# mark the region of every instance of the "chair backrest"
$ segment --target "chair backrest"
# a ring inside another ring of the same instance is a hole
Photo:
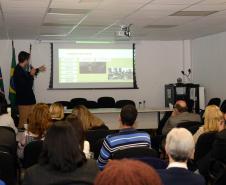
[[[190,122],[185,122],[178,124],[178,126],[176,127],[180,128],[184,128],[188,130],[193,134],[195,134],[195,133],[199,128],[202,124],[199,122],[192,122],[188,121]]]
[[[92,109],[97,108],[99,108],[98,103],[94,101],[87,101],[83,103],[85,104],[84,105],[88,108]]]
[[[132,158],[137,158],[152,157],[156,157],[156,158],[158,157],[158,153],[154,150],[147,147],[131,147],[133,148],[128,148],[123,150],[119,150],[113,153],[112,158],[115,159]]]
[[[16,185],[17,179],[17,175],[16,171],[17,167],[16,165],[16,161],[13,155],[8,152],[2,151],[0,151],[0,179],[4,181],[6,184],[7,185]]]
[[[207,105],[215,105],[219,107],[220,107],[221,101],[221,99],[219,98],[213,98],[211,99],[210,99]]]
[[[106,137],[106,136],[111,134],[116,133],[119,131],[117,130],[89,130],[91,131],[87,131],[86,136],[86,140],[89,141],[90,145],[90,150],[94,153],[94,157],[96,160],[99,155],[100,150],[102,146],[103,141]]]
[[[158,153],[154,150],[147,147],[133,147],[135,148],[130,148],[122,150],[117,151],[114,153],[113,154],[112,159],[119,159],[128,158],[141,161],[149,165],[150,165],[156,169],[165,169],[167,166],[166,162],[158,158]]]
[[[211,151],[213,143],[215,140],[216,136],[216,132],[207,132],[209,133],[205,133],[201,135],[200,135],[197,141],[195,148],[194,160],[197,161],[204,157],[206,155]]]
[[[135,158],[133,159],[141,161],[151,166],[156,169],[166,169],[167,167],[167,162],[158,158],[152,157],[143,157],[139,158]]]
[[[222,103],[220,108],[223,113],[226,113],[226,101],[225,99]]]
[[[98,101],[98,106],[101,108],[114,108],[115,106],[115,99],[112,97],[99,97],[97,103]]]
[[[88,100],[85,98],[74,98],[70,100],[70,107],[69,108],[73,109],[75,107],[79,105],[85,105],[85,102]]]
[[[132,105],[136,106],[134,101],[130,100],[119,100],[118,102],[117,100],[115,107],[117,108],[121,108],[125,106],[126,105]]]
[[[43,145],[43,141],[41,140],[36,140],[38,141],[33,141],[26,145],[24,149],[23,168],[24,167],[25,169],[30,167],[37,163],[39,159],[39,157],[41,153]]]
[[[12,128],[8,127],[4,127],[0,126],[0,149],[3,149],[3,151],[6,151],[12,154],[12,155],[16,155],[17,145],[16,140],[16,136],[15,132]]]
[[[226,164],[220,161],[216,160],[212,160],[209,165],[209,169],[208,170],[209,172],[210,184],[215,185],[225,185],[226,183]]]

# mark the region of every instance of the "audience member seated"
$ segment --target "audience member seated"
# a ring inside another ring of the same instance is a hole
[[[64,119],[64,108],[62,104],[58,103],[53,103],[50,107],[50,109],[49,109],[52,121],[59,121]]]
[[[127,105],[122,108],[120,115],[121,127],[121,128],[120,132],[115,134],[109,135],[104,139],[103,145],[101,149],[100,154],[97,161],[98,166],[100,170],[103,170],[105,166],[112,157],[113,153],[118,151],[119,150],[125,149],[133,147],[151,147],[150,135],[144,132],[138,131],[134,128],[134,126],[137,116],[137,109],[132,105]]]
[[[11,116],[7,111],[7,102],[5,98],[5,95],[1,93],[0,94],[0,126],[9,127],[11,127],[15,132],[16,134],[17,132],[17,128],[15,126],[14,121]]]
[[[208,165],[209,167],[208,171],[211,175],[210,176],[212,181],[214,185],[225,185],[226,183],[226,157],[225,159],[226,153],[226,129],[224,129],[224,130],[216,134],[216,138],[212,148],[210,164]]]
[[[167,169],[163,170],[158,170],[164,185],[197,185],[205,185],[205,181],[203,177],[192,172],[188,170],[187,166],[187,162],[189,158],[191,158],[194,152],[194,141],[191,133],[187,130],[183,128],[173,128],[168,134],[166,140],[166,144],[165,149],[167,154],[169,158],[169,165]]]
[[[108,130],[108,128],[101,119],[97,117],[88,110],[85,106],[81,105],[77,106],[73,109],[72,114],[75,114],[82,122],[84,131],[87,132],[89,130]]]
[[[97,177],[95,181],[94,185],[163,185],[159,176],[153,168],[141,162],[133,160],[123,159],[125,160],[113,160],[108,163],[105,168]]]
[[[66,121],[68,121],[72,126],[77,134],[79,143],[80,143],[80,147],[83,152],[88,160],[89,158],[90,160],[91,155],[90,157],[90,146],[89,142],[85,140],[85,134],[83,129],[81,120],[76,116],[73,114],[69,114],[71,115],[67,116]]]
[[[192,122],[201,122],[201,119],[199,115],[194,113],[190,113],[188,112],[188,108],[186,102],[183,100],[178,100],[175,105],[174,110],[171,116],[165,124],[163,128],[162,133],[163,135],[167,135],[168,132],[173,128],[177,127],[179,123],[187,122],[191,121]]]
[[[215,105],[210,105],[206,107],[204,114],[204,125],[200,127],[194,135],[193,134],[194,142],[196,143],[200,135],[204,134],[202,133],[212,132],[216,132],[220,131],[224,129],[224,118],[223,114],[220,110],[220,108]]]
[[[35,105],[32,112],[29,116],[28,121],[28,128],[23,134],[18,143],[18,149],[17,154],[18,152],[18,157],[22,159],[23,157],[23,152],[26,145],[31,142],[37,140],[43,140],[45,136],[46,132],[46,131],[50,125],[51,118],[49,113],[49,109],[48,105],[41,103]]]
[[[98,172],[98,169],[94,160],[86,160],[85,156],[80,149],[79,141],[79,137],[72,127],[70,123],[66,121],[59,121],[54,123],[48,130],[45,139],[43,143],[43,150],[40,157],[39,163],[28,169],[25,174],[23,185],[59,185],[80,184],[78,185],[92,184]]]

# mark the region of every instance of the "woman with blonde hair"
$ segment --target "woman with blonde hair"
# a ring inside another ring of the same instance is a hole
[[[196,143],[200,135],[204,134],[202,133],[213,132],[218,132],[223,130],[225,125],[224,124],[224,117],[222,112],[221,112],[219,107],[215,105],[210,105],[206,107],[203,117],[204,117],[204,125],[200,127],[197,131],[193,136],[195,143]]]
[[[85,132],[89,130],[108,130],[108,128],[101,119],[97,117],[88,110],[85,106],[81,105],[79,105],[73,109],[72,114],[76,115],[82,122],[83,128],[83,129]]]
[[[35,105],[31,114],[29,115],[28,120],[28,127],[26,131],[23,134],[18,143],[18,154],[19,158],[23,158],[23,152],[26,145],[33,141],[39,140],[43,140],[45,136],[47,129],[50,127],[51,119],[48,105],[41,103]]]
[[[59,121],[64,119],[64,108],[62,104],[58,103],[53,103],[50,107],[49,112],[50,110],[51,119],[54,121]]]

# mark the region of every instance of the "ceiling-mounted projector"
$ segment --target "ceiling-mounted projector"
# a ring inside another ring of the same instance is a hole
[[[131,33],[130,26],[131,28],[132,24],[127,25],[129,26],[125,25],[121,25],[120,28],[120,30],[115,32],[116,39],[117,38],[121,38],[128,39],[131,37]]]

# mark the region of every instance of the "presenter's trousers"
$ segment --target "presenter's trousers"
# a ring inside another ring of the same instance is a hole
[[[19,123],[18,128],[24,128],[24,124],[27,124],[28,122],[28,118],[30,113],[32,112],[33,108],[34,105],[20,105],[18,106],[19,112]]]

